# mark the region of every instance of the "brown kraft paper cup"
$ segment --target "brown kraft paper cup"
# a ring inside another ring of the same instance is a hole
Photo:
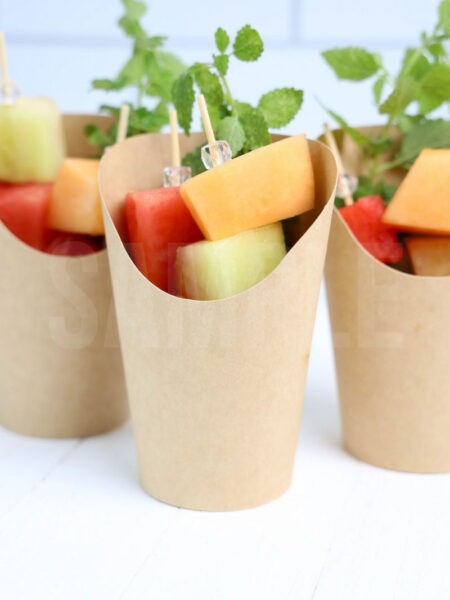
[[[0,222],[0,358],[0,425],[24,435],[59,438],[89,436],[107,431],[121,424],[127,417],[126,394],[106,250],[82,257],[65,257],[46,254],[29,247],[17,238]],[[93,122],[106,127],[110,124],[109,118],[90,115],[65,115],[64,120],[69,156],[88,156],[96,153],[85,142],[84,125]]]
[[[238,295],[223,300],[199,302],[170,296],[150,283],[133,264],[122,242],[124,235],[123,209],[126,193],[132,190],[161,187],[163,167],[170,164],[170,136],[163,134],[151,134],[131,138],[111,149],[102,159],[99,176],[114,293],[142,486],[152,496],[167,503],[188,508],[219,511],[243,509],[266,503],[281,495],[289,487],[298,435],[313,325],[329,230],[336,179],[336,163],[327,148],[316,142],[310,142],[316,178],[317,211],[314,223],[276,269],[258,285]],[[188,138],[180,135],[182,156],[204,141],[203,134],[193,134]]]
[[[351,454],[368,463],[395,470],[430,473],[450,471],[450,277],[424,277],[401,272],[379,262],[363,249],[338,213],[334,209],[326,266],[327,293],[333,337],[343,430],[344,445]],[[334,133],[340,143],[344,165],[351,172],[362,174],[362,168],[356,146],[341,130]],[[403,174],[397,170],[388,174],[388,179],[397,184]],[[361,128],[366,134],[370,129],[381,133],[381,127]]]

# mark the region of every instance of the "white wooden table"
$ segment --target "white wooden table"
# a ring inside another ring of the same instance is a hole
[[[234,513],[205,513],[178,509],[149,498],[138,486],[134,448],[129,424],[110,434],[90,439],[59,441],[28,439],[0,429],[0,599],[6,600],[359,600],[450,600],[450,475],[414,475],[391,472],[366,465],[347,455],[340,447],[339,423],[326,310],[322,297],[319,309],[303,420],[292,487],[281,499],[260,508]]]

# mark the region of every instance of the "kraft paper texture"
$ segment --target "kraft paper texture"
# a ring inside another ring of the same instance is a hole
[[[162,185],[162,168],[170,164],[170,137],[164,133],[133,137],[111,149],[102,159],[99,176],[114,293],[142,486],[151,495],[167,503],[189,508],[207,510],[236,510],[263,504],[279,496],[289,487],[298,435],[313,325],[329,230],[336,179],[336,163],[327,148],[316,142],[310,142],[317,187],[317,209],[314,223],[273,272],[256,286],[238,295],[224,300],[201,302],[178,298],[164,293],[147,280],[134,265],[124,246],[123,206],[126,193],[132,190],[156,188]],[[182,155],[204,141],[203,134],[193,134],[188,138],[181,136]]]
[[[126,394],[106,250],[84,257],[64,257],[45,254],[25,245],[0,222],[0,377],[0,425],[22,434],[43,437],[81,437],[105,432],[121,424],[127,417]],[[83,131],[85,123],[94,122],[108,126],[110,122],[107,118],[88,115],[66,115],[64,119],[70,156],[89,156],[96,152],[86,144]]]
[[[335,355],[345,447],[355,456],[374,465],[396,470],[416,472],[445,472],[450,470],[450,277],[422,277],[400,272],[377,261],[361,247],[338,213],[334,209],[326,267],[327,292],[335,350]],[[337,137],[341,144],[344,166],[358,174],[362,171],[357,149],[351,140],[338,131]],[[401,171],[389,172],[390,181],[398,183]]]

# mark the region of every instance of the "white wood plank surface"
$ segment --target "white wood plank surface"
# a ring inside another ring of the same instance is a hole
[[[359,462],[341,450],[335,385],[325,301],[322,295],[314,339],[303,421],[292,486],[286,495],[267,506],[235,513],[203,513],[170,507],[148,497],[138,486],[134,451],[130,424],[112,433],[87,440],[51,441],[27,439],[0,429],[0,598],[10,600],[181,600],[399,600],[448,600],[450,596],[450,475],[413,475],[386,471]]]

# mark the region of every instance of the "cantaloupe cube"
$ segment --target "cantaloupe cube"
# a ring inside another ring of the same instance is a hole
[[[418,275],[427,276],[450,276],[450,237],[412,237],[405,240],[407,248],[411,261],[414,273]]]
[[[224,298],[237,294],[251,287],[266,277],[280,262],[286,253],[286,249],[282,227],[280,222],[237,234],[231,237],[216,241],[201,241],[178,248],[176,266],[179,284],[179,289],[184,297],[197,300],[212,300]]]
[[[450,233],[450,149],[424,149],[422,151],[398,189],[383,215],[383,222],[403,231],[420,232],[445,235]]]
[[[243,231],[259,227],[297,215],[314,207],[314,174],[307,141],[304,135],[298,135],[266,146],[222,164],[183,183],[180,190],[182,197],[206,239],[215,240],[229,237]]]
[[[101,207],[101,203],[97,181],[99,161],[95,159],[70,158],[64,160],[54,184],[49,207],[48,224],[50,228],[63,231],[93,235],[104,235],[104,228]]]
[[[61,116],[57,106],[52,100],[45,98],[33,98],[19,97],[13,104],[0,103],[0,180],[17,183],[36,182],[50,182],[55,178],[65,154],[65,146]]]

